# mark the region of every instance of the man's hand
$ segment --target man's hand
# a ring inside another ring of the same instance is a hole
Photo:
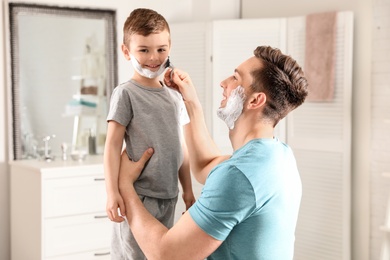
[[[168,69],[164,75],[164,83],[169,87],[178,91],[182,96],[184,101],[192,101],[197,99],[196,91],[191,79],[187,73],[176,68],[173,70],[172,79],[171,76],[172,69]]]
[[[125,149],[122,153],[121,158],[121,159],[119,175],[119,189],[120,193],[127,190],[129,187],[133,186],[134,182],[137,180],[146,164],[149,159],[150,159],[154,152],[152,148],[148,148],[144,153],[140,159],[139,161],[135,162],[130,159],[127,154]]]

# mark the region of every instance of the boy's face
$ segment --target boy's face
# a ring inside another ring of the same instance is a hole
[[[151,71],[157,71],[164,62],[169,55],[170,49],[170,36],[167,30],[165,30],[159,33],[154,33],[147,36],[143,36],[139,34],[135,34],[131,36],[129,46],[122,45],[122,51],[126,59],[130,61],[130,54],[134,56],[142,67],[150,70]]]

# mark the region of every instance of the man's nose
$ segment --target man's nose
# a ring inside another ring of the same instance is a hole
[[[222,81],[221,80],[220,87],[224,89],[225,89],[227,85],[226,82],[227,84],[227,79],[226,79]]]

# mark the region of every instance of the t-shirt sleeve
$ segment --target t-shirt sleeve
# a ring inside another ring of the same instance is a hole
[[[189,123],[190,121],[187,110],[186,111],[186,107],[182,99],[181,98],[179,105],[180,103],[180,125],[183,126]]]
[[[133,112],[131,106],[131,101],[130,96],[126,89],[120,86],[117,86],[112,93],[111,97],[109,110],[107,118],[107,121],[113,120],[124,126],[128,125],[133,115]]]
[[[256,202],[254,192],[251,184],[244,174],[234,166],[216,167],[210,174],[203,188],[201,196],[189,210],[190,215],[200,228],[208,234],[218,240],[224,241],[235,226],[243,221],[254,211]]]

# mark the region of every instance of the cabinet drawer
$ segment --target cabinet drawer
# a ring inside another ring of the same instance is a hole
[[[84,176],[67,178],[49,179],[43,181],[43,192],[42,196],[43,200],[43,217],[59,217],[105,211],[106,199],[105,183],[102,175],[90,175],[88,176]]]
[[[100,254],[109,252],[100,249],[110,248],[112,226],[112,222],[105,216],[105,212],[101,212],[100,215],[89,214],[85,215],[60,218],[45,219],[44,230],[44,238],[43,236],[45,252],[45,257],[49,257],[86,252],[92,251],[94,256],[94,254]]]
[[[97,250],[89,252],[77,254],[66,255],[62,256],[45,258],[45,260],[109,260],[111,259],[109,251],[111,249],[107,248],[105,249]]]

